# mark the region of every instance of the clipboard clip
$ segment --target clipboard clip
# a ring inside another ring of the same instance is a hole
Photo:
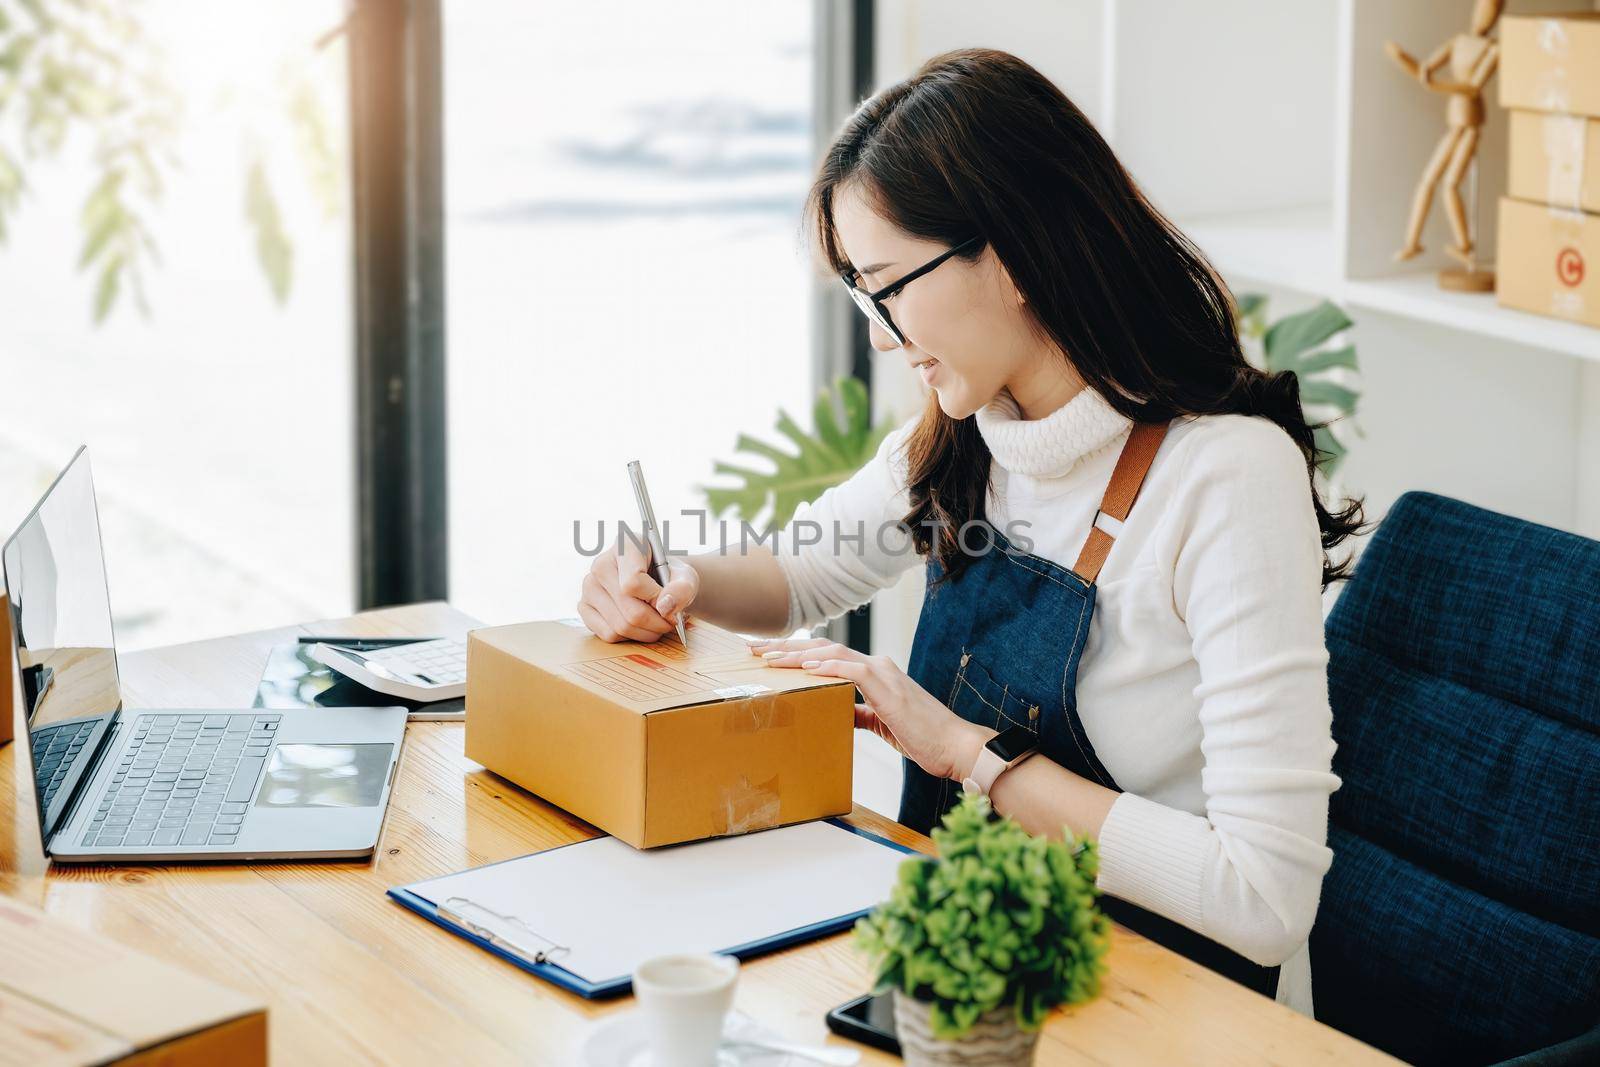
[[[550,962],[570,952],[570,948],[535,932],[516,916],[502,914],[460,896],[452,896],[436,909],[442,917],[495,946],[535,964]],[[474,919],[467,915],[469,910],[481,917]],[[545,947],[534,947],[533,942],[542,943]],[[519,933],[507,933],[506,927]]]

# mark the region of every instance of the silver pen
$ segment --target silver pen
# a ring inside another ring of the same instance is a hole
[[[657,526],[652,506],[639,461],[634,459],[626,465],[641,516],[644,537],[651,553],[650,572],[659,585],[664,588],[669,580],[668,556]],[[687,639],[683,619],[683,612],[681,608],[676,613],[675,625],[682,644],[687,650]]]

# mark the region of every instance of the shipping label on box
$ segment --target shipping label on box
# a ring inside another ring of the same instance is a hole
[[[796,823],[850,812],[855,690],[847,681],[767,666],[739,636],[691,619],[687,649],[672,634],[653,644],[603,642],[580,625],[540,622],[476,630],[469,636],[466,756],[635,847],[651,847]]]
[[[1500,203],[1498,238],[1497,295],[1501,305],[1593,325],[1600,325],[1600,277],[1595,269],[1600,262],[1600,215],[1504,197]]]

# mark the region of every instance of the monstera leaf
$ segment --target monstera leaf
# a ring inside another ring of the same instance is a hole
[[[832,391],[821,390],[813,408],[815,434],[806,433],[787,412],[780,409],[776,428],[794,448],[789,450],[741,433],[735,443],[735,451],[767,459],[773,468],[768,472],[724,461],[714,463],[714,473],[740,479],[738,487],[702,486],[711,512],[719,516],[731,510],[738,519],[751,523],[764,508],[770,508],[768,530],[779,529],[789,522],[799,505],[813,500],[828,488],[844,481],[872,457],[893,424],[888,418],[873,426],[867,389],[858,378],[838,378]]]
[[[1360,370],[1354,346],[1338,343],[1340,335],[1353,324],[1337,305],[1325,300],[1311,309],[1284,317],[1267,326],[1265,312],[1266,298],[1259,294],[1243,294],[1237,303],[1241,333],[1248,338],[1260,338],[1262,368],[1270,372],[1293,371],[1298,376],[1302,405],[1309,421],[1326,424],[1315,429],[1315,445],[1327,454],[1320,467],[1330,477],[1345,458],[1348,448],[1339,435],[1346,432],[1361,435],[1353,420],[1361,396],[1355,378]]]

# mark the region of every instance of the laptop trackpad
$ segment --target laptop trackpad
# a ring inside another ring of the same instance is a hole
[[[255,803],[265,807],[372,807],[379,804],[386,784],[393,745],[384,743],[330,744],[286,743],[274,748]]]

